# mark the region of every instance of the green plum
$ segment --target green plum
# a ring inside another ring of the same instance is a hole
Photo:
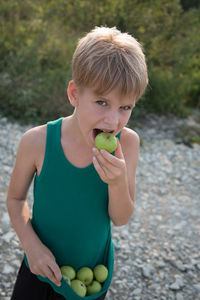
[[[93,279],[93,271],[88,267],[84,267],[80,268],[77,272],[77,279],[81,280],[87,287],[92,281]]]
[[[89,296],[97,293],[101,291],[102,287],[100,283],[98,281],[94,280],[87,288],[87,295]]]
[[[72,288],[79,296],[84,297],[86,295],[87,289],[83,282],[77,279],[75,279],[71,281],[71,286]]]
[[[95,145],[98,150],[102,150],[103,149],[111,153],[112,152],[116,150],[117,146],[117,139],[112,133],[106,132],[100,132],[95,138]]]
[[[70,266],[63,266],[60,268],[63,278],[64,277],[65,280],[67,278],[71,280],[75,278],[76,274],[75,270]]]
[[[102,264],[98,264],[100,265],[95,266],[94,270],[93,270],[95,278],[96,278],[96,280],[102,283],[107,279],[108,275],[108,271],[107,267],[106,267]]]

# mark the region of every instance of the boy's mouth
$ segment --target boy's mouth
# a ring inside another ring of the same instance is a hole
[[[108,131],[110,130],[105,130],[97,128],[94,128],[93,131],[93,136],[95,140],[96,136],[102,132],[105,132],[114,133],[114,130]]]

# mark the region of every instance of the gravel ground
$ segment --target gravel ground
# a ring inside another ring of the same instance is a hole
[[[137,184],[135,207],[135,211],[128,225],[120,227],[112,227],[115,246],[115,270],[112,283],[106,298],[108,300],[184,300],[200,300],[200,203],[199,199],[200,165],[200,146],[196,144],[186,145],[175,137],[176,129],[182,125],[194,123],[192,119],[181,120],[172,116],[160,117],[150,114],[143,124],[138,124],[135,128],[141,138],[141,148],[136,180]],[[6,209],[5,200],[10,176],[13,166],[18,144],[23,133],[32,126],[22,126],[16,123],[11,123],[5,118],[0,118],[0,226],[0,245],[1,249],[0,256],[0,300],[6,300],[10,299],[17,272],[23,255],[22,249],[14,231],[11,227]],[[32,200],[32,185],[28,194],[28,201],[31,208]]]

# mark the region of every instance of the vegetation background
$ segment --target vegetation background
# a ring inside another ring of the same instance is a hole
[[[143,46],[146,55],[149,73],[149,85],[144,95],[138,103],[131,118],[138,118],[147,112],[155,112],[161,114],[171,113],[181,117],[188,115],[191,110],[200,108],[200,0],[95,0],[1,0],[0,5],[0,114],[22,122],[44,122],[72,112],[72,108],[67,100],[66,89],[67,84],[71,77],[71,61],[73,52],[80,37],[94,27],[102,25],[115,26],[123,32],[128,32],[138,39]]]

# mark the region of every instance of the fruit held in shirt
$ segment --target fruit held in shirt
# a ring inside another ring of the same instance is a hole
[[[104,265],[100,264],[96,266],[95,266],[94,270],[93,270],[95,278],[96,278],[96,280],[102,283],[107,279],[108,275],[108,270]]]
[[[84,267],[80,268],[77,272],[77,277],[76,275],[77,279],[79,279],[81,281],[87,286],[92,282],[93,278],[93,271],[88,267]]]
[[[66,281],[71,287],[78,295],[83,297],[87,294],[88,296],[91,295],[95,294],[101,291],[102,287],[102,283],[107,279],[108,275],[108,271],[107,267],[102,264],[100,264],[95,266],[93,270],[88,267],[82,267],[76,272],[74,268],[70,266],[63,266],[60,268],[62,275]]]
[[[98,281],[94,280],[87,288],[87,295],[89,296],[97,293],[101,291],[102,287],[100,283]]]
[[[75,279],[71,281],[71,286],[72,288],[79,296],[84,297],[86,295],[87,289],[83,282],[77,279]]]
[[[75,279],[76,275],[76,273],[74,269],[75,268],[73,268],[70,266],[62,266],[60,269],[63,277],[64,277],[65,280],[70,279],[68,280],[72,280]]]
[[[100,132],[95,138],[95,145],[98,150],[104,149],[105,150],[111,153],[112,152],[116,150],[117,146],[117,139],[112,133],[106,132]]]

